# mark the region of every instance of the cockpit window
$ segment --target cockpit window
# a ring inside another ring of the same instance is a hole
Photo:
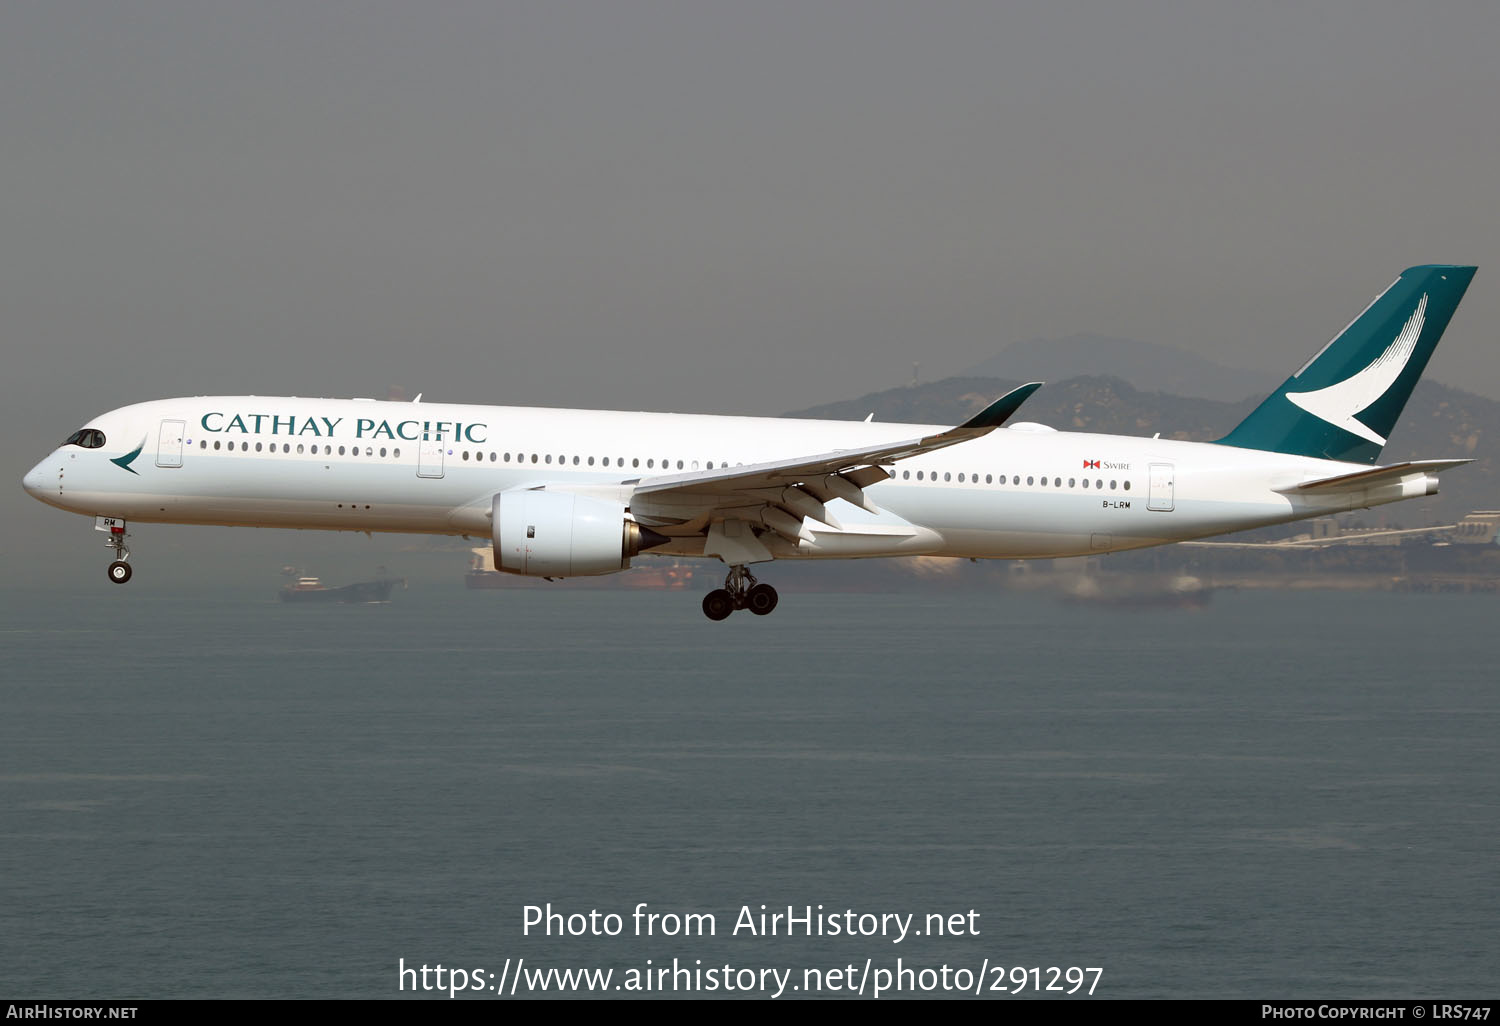
[[[77,445],[83,448],[99,448],[105,444],[105,435],[99,429],[80,429],[68,438],[62,445]]]

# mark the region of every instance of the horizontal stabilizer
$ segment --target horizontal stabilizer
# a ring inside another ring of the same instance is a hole
[[[1393,483],[1407,477],[1423,473],[1431,474],[1473,462],[1473,459],[1449,459],[1399,463],[1306,482],[1277,490],[1283,493],[1343,492],[1385,483]]]

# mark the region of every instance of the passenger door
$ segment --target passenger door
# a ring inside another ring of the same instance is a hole
[[[164,468],[180,468],[183,464],[184,435],[185,422],[180,420],[164,420],[160,423],[156,466]]]
[[[444,460],[446,443],[440,434],[433,438],[424,438],[421,442],[419,448],[419,463],[417,475],[424,478],[442,478],[444,474]]]
[[[1169,463],[1152,463],[1149,467],[1150,476],[1148,509],[1154,511],[1173,511],[1175,502],[1174,465]]]

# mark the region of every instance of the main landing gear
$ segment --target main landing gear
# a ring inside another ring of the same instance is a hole
[[[718,621],[725,619],[735,610],[746,609],[757,615],[766,615],[774,610],[778,601],[777,591],[769,585],[757,582],[744,565],[735,565],[729,570],[724,588],[714,590],[704,597],[702,604],[704,614],[711,620]]]
[[[123,521],[115,521],[108,526],[109,536],[106,544],[114,551],[116,558],[108,567],[107,574],[111,582],[121,584],[128,582],[133,574],[131,565],[127,561],[130,555],[125,543],[127,535]]]

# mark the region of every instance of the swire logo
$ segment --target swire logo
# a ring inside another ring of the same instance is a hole
[[[1089,460],[1085,459],[1083,462],[1083,469],[1100,469],[1100,460]]]

